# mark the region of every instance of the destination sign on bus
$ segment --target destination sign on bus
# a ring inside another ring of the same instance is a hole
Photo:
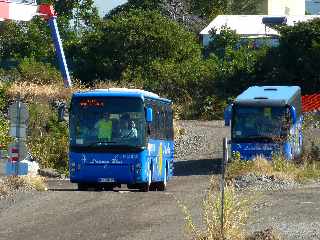
[[[82,99],[80,102],[80,106],[83,107],[102,107],[104,106],[104,102],[100,100],[94,99]]]

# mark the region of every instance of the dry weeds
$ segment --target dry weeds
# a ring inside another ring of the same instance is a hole
[[[38,176],[8,176],[10,177],[6,177],[0,181],[0,198],[5,197],[13,193],[13,192],[18,190],[29,191],[35,190],[36,191],[45,191],[47,190],[47,186],[45,182],[45,178]]]
[[[238,197],[233,186],[225,186],[224,211],[224,225],[223,229],[224,235],[224,239],[221,230],[221,194],[216,189],[217,183],[215,179],[212,179],[210,188],[202,205],[202,217],[203,227],[199,227],[195,225],[189,209],[178,200],[179,205],[185,216],[185,224],[187,232],[193,240],[216,240],[229,239],[238,240],[245,239],[244,227],[248,216],[248,199]]]

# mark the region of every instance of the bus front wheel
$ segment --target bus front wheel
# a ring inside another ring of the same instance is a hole
[[[76,184],[78,185],[78,190],[81,191],[87,191],[88,189],[88,185],[84,183],[80,183]]]

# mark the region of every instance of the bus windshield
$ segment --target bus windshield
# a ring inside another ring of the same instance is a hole
[[[145,144],[145,129],[146,123],[143,103],[142,99],[136,98],[112,97],[90,97],[86,98],[74,98],[71,104],[70,125],[70,146],[74,148],[78,147],[83,148],[90,148],[94,149],[98,148],[105,149],[116,149],[120,147],[143,147]]]
[[[286,116],[287,108],[283,107],[256,107],[236,106],[234,110],[233,118],[232,131],[232,139],[235,141],[245,142],[260,141],[273,141],[280,140],[286,136],[287,128],[286,127],[288,122]]]

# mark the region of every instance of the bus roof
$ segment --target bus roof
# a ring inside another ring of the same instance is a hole
[[[290,104],[290,100],[298,93],[299,95],[301,91],[299,86],[254,86],[250,87],[236,98],[235,104],[242,105],[275,106],[285,106]]]
[[[158,95],[154,93],[139,89],[118,88],[110,88],[108,89],[98,89],[81,92],[77,92],[72,95],[76,98],[81,97],[125,97],[140,98],[144,100],[144,98],[150,98],[155,100],[164,101],[170,103],[172,102],[168,99],[162,98]]]

